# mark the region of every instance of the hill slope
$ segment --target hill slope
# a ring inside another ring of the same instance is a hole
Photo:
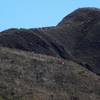
[[[0,33],[0,46],[2,47],[6,47],[15,48],[28,51],[33,51],[36,53],[44,54],[53,56],[58,57],[64,58],[65,59],[69,59],[74,61],[79,62],[85,67],[93,72],[94,72],[99,75],[100,75],[100,33],[100,9],[94,8],[79,8],[70,14],[65,17],[57,26],[44,28],[34,29],[12,29],[6,30]]]
[[[84,68],[80,65],[69,60],[64,60],[62,59],[49,56],[31,53],[18,50],[16,50],[5,48],[0,48],[0,100],[100,100],[100,77],[99,77],[93,73],[88,70]]]

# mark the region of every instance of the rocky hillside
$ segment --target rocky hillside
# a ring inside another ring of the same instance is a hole
[[[81,63],[85,67],[93,72],[94,72],[99,75],[100,75],[100,33],[100,9],[94,8],[79,8],[70,14],[65,17],[57,26],[51,27],[42,28],[34,29],[9,29],[4,31],[0,33],[0,46],[2,47],[6,47],[15,48],[27,51],[34,51],[35,53],[44,54],[52,56],[59,57],[66,59],[68,59]]]
[[[0,48],[0,100],[100,100],[100,77],[96,75],[88,70],[84,68],[80,65],[72,61],[68,60],[64,60],[62,59],[49,56],[37,54],[32,53],[18,50],[5,48]]]
[[[18,29],[14,28],[10,29],[0,32],[0,100],[100,100],[100,9],[94,8],[80,8],[63,18],[63,20],[55,26],[51,27],[38,28],[24,29]]]

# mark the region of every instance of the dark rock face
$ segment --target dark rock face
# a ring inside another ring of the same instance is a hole
[[[45,28],[33,29],[27,29],[29,30],[23,29],[11,29],[4,31],[0,33],[0,46],[14,48],[20,49],[28,51],[33,51],[36,53],[38,53],[50,55],[64,58],[65,59],[71,59],[78,62],[83,65],[85,67],[99,75],[100,75],[100,33],[100,9],[94,8],[80,8],[78,9],[67,16],[56,26],[54,27]]]

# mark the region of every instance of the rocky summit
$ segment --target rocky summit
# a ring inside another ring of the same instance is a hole
[[[55,26],[49,27],[38,28],[24,29],[18,29],[14,28],[10,29],[0,32],[0,100],[100,100],[100,9],[96,8],[79,8],[63,18],[62,21]]]

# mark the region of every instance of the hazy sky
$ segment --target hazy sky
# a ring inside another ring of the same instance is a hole
[[[100,8],[100,0],[0,0],[0,31],[9,28],[16,27],[21,28],[19,27],[26,28],[43,27],[47,26],[51,26],[55,25],[65,16],[74,10],[80,7],[96,7]]]

